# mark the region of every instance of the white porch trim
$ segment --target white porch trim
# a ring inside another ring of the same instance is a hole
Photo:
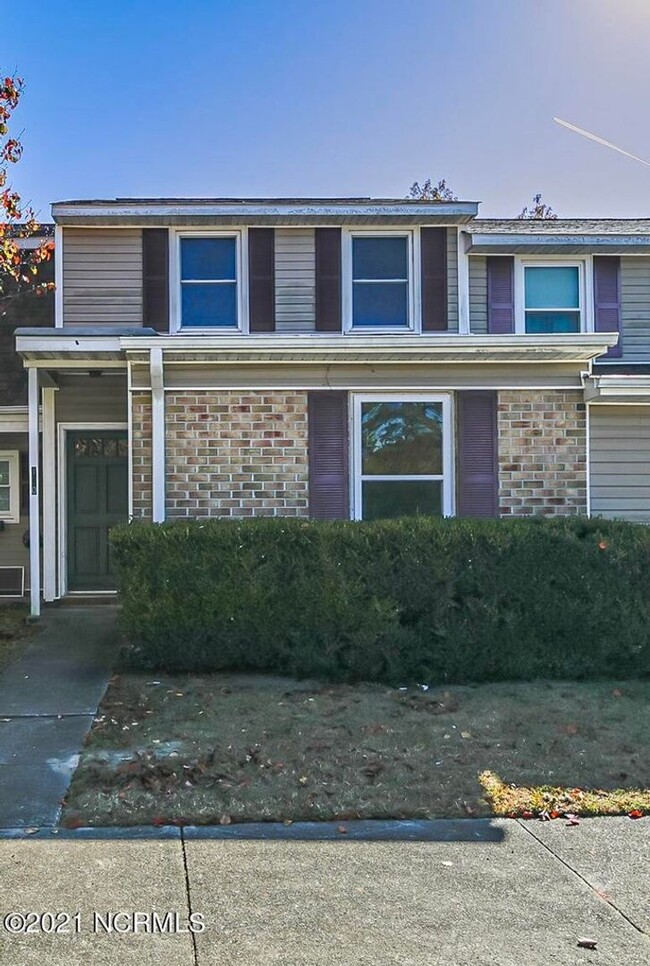
[[[38,369],[28,368],[28,426],[29,448],[29,505],[30,611],[31,617],[39,617],[41,612],[41,581],[39,474],[39,392]]]
[[[55,388],[42,388],[42,450],[43,482],[42,486],[43,496],[43,599],[49,603],[56,598],[56,441],[55,418]]]

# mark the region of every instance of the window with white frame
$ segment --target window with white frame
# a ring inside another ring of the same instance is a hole
[[[446,516],[451,514],[451,435],[450,398],[446,396],[359,396],[355,397],[354,456],[355,517],[367,520],[407,516]]]
[[[523,331],[529,334],[556,334],[580,332],[584,327],[582,320],[584,312],[583,297],[583,263],[537,264],[524,262],[522,266],[523,308]]]
[[[12,523],[19,523],[20,519],[19,463],[19,455],[17,451],[0,451],[0,520]]]
[[[240,263],[239,235],[211,235],[207,236],[180,236],[179,241],[180,312],[180,327],[185,328],[201,328],[234,329],[240,325],[238,267]]]
[[[349,239],[348,259],[349,265],[347,288],[349,293],[349,328],[359,329],[402,330],[413,327],[413,238],[410,232],[386,232],[381,234],[363,233],[350,233]]]

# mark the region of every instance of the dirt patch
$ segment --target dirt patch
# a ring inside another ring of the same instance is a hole
[[[33,628],[26,621],[28,611],[24,605],[7,605],[0,607],[0,671],[4,670],[10,664],[18,658],[29,639]]]
[[[553,786],[608,789],[650,787],[650,684],[643,682],[556,683],[542,682],[435,688],[390,689],[380,685],[336,686],[239,675],[157,676],[126,674],[114,678],[100,708],[69,793],[63,819],[65,824],[99,825],[180,822],[208,824],[230,821],[485,816],[493,813],[477,778],[487,769],[518,786]]]

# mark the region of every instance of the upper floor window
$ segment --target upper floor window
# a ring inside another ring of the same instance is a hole
[[[239,298],[238,265],[240,261],[238,235],[221,235],[217,236],[192,236],[180,237],[180,323],[183,328],[237,328],[239,324]]]
[[[523,307],[524,331],[529,334],[539,334],[546,333],[555,334],[580,332],[582,327],[581,322],[583,312],[582,297],[582,264],[540,265],[523,264],[523,277],[524,301]]]
[[[387,232],[378,234],[354,232],[349,237],[347,278],[344,282],[348,303],[346,311],[346,328],[389,330],[404,330],[413,327],[413,244],[412,233],[399,233]]]
[[[18,523],[20,519],[19,466],[19,455],[17,451],[2,451],[0,455],[0,520],[12,523]]]

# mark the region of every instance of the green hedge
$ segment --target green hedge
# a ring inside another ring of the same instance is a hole
[[[135,524],[114,529],[112,539],[119,574],[123,628],[130,643],[130,661],[138,667],[185,671],[252,670],[343,680],[429,683],[518,679],[646,676],[650,669],[649,624],[650,528],[619,522],[570,518],[501,521],[412,519],[366,523],[325,523],[276,518],[245,521],[181,522],[161,525]]]

